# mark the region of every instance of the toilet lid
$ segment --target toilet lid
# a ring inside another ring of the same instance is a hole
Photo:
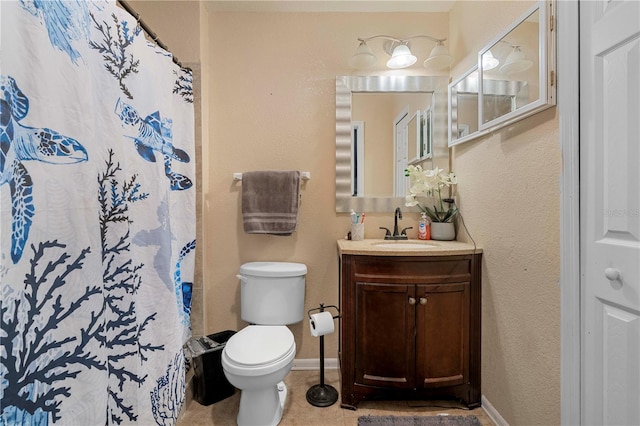
[[[248,262],[240,266],[240,273],[243,275],[248,275],[262,277],[274,277],[278,278],[283,277],[304,276],[307,272],[306,264],[286,262]]]
[[[225,347],[226,354],[230,360],[239,365],[252,366],[258,366],[275,362],[289,354],[295,344],[294,337],[290,330],[285,326],[248,326],[240,331],[230,338]]]

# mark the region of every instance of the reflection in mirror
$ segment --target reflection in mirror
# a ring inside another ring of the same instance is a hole
[[[408,162],[419,160],[419,147],[420,139],[419,130],[420,110],[430,106],[432,95],[428,93],[352,93],[352,127],[359,127],[366,130],[366,138],[362,129],[359,134],[362,138],[362,148],[356,151],[367,154],[359,159],[352,155],[352,182],[362,183],[361,191],[352,191],[353,196],[383,196],[404,195],[399,186],[407,179],[403,174]],[[352,137],[352,154],[357,140]]]
[[[472,136],[479,130],[478,121],[478,77],[477,66],[475,66],[457,80],[453,82],[449,85],[449,146],[460,143]]]
[[[480,74],[480,129],[488,129],[541,107],[550,105],[547,100],[546,59],[547,23],[545,2],[539,2],[508,28],[493,42],[480,52],[479,58]]]
[[[407,76],[344,76],[336,78],[336,212],[348,212],[352,210],[374,212],[393,212],[396,207],[404,205],[404,191],[393,183],[405,182],[404,170],[412,159],[418,164],[430,161],[428,168],[435,164],[444,169],[448,169],[448,150],[446,136],[447,99],[446,95],[447,77]],[[394,126],[404,110],[406,118],[401,126]],[[405,163],[399,164],[398,159]]]
[[[482,106],[483,124],[508,114],[530,103],[529,94],[529,84],[525,81],[514,81],[491,79],[485,79],[483,83],[483,101]]]
[[[532,7],[479,52],[477,66],[449,85],[449,146],[468,141],[529,116],[555,104],[555,34],[550,28],[553,21],[555,3],[551,0],[541,0]]]
[[[352,134],[351,157],[352,183],[351,188],[351,192],[353,196],[364,194],[364,183],[365,179],[364,174],[364,121],[352,121]]]
[[[408,163],[412,164],[422,159],[420,155],[421,134],[421,128],[420,124],[421,120],[420,114],[420,110],[416,110],[413,114],[410,119],[407,126],[407,141]],[[396,145],[399,138],[396,137]],[[399,196],[403,194],[395,194]]]
[[[497,60],[500,65],[490,69],[483,69],[483,80],[482,123],[487,123],[525,106],[538,98],[539,64],[539,24],[540,12],[536,9],[513,29],[481,55],[482,64],[491,59]]]
[[[433,119],[432,108],[428,107],[421,115],[420,125],[421,127],[420,132],[420,158],[425,159],[433,159]]]

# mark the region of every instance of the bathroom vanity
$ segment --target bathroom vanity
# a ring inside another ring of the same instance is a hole
[[[341,314],[339,352],[341,376],[341,404],[343,408],[356,409],[359,402],[364,399],[456,399],[472,408],[480,406],[481,306],[481,264],[482,250],[470,244],[454,241],[401,241],[393,242],[372,239],[360,241],[338,240],[340,286],[340,304]]]

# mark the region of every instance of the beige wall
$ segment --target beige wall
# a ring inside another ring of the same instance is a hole
[[[199,22],[200,2],[195,0],[177,0],[173,1],[161,0],[126,0],[129,5],[139,14],[141,18],[169,49],[183,64],[200,62],[200,27]]]
[[[454,147],[452,151],[452,166],[459,178],[458,193],[459,204],[467,226],[474,239],[484,250],[483,272],[482,363],[482,393],[510,425],[543,425],[560,424],[560,337],[559,246],[559,178],[561,169],[557,109],[551,108],[483,138]],[[450,14],[450,28],[464,28],[463,32],[452,33],[452,52],[458,60],[451,70],[454,78],[464,73],[476,60],[475,52],[490,42],[504,28],[528,9],[533,2],[464,2],[455,5]]]
[[[347,62],[357,46],[357,37],[391,33],[409,35],[427,32],[436,36],[447,36],[447,14],[295,13],[212,13],[209,19],[209,53],[211,57],[211,111],[207,118],[210,128],[209,155],[203,162],[211,175],[205,195],[204,217],[205,229],[205,323],[211,330],[241,328],[238,281],[235,276],[243,262],[268,260],[301,262],[308,265],[305,310],[317,307],[320,302],[338,304],[338,273],[336,241],[347,233],[349,216],[335,214],[335,75],[351,74]],[[240,211],[240,185],[233,182],[232,173],[262,169],[295,169],[311,172],[311,179],[303,187],[298,231],[291,237],[248,235],[243,232]],[[298,347],[297,358],[318,358],[318,340],[310,336],[306,322],[292,326]],[[367,215],[366,237],[383,236],[378,227],[393,225],[391,214]],[[337,357],[337,333],[326,338],[326,357]],[[433,45],[424,40],[424,59]],[[418,220],[407,216],[406,221],[416,225]],[[382,42],[374,42],[372,47],[380,48]]]
[[[199,215],[205,233],[198,247],[204,259],[199,275],[204,289],[204,332],[241,328],[238,283],[235,275],[242,262],[261,260],[299,261],[308,265],[306,310],[323,303],[337,304],[337,264],[335,240],[347,233],[348,217],[334,213],[335,76],[352,73],[345,63],[356,47],[355,37],[386,33],[404,35],[423,33],[449,37],[450,48],[456,59],[451,74],[455,79],[476,61],[475,53],[530,6],[531,2],[473,2],[458,2],[449,15],[399,14],[293,14],[209,13],[200,5],[199,23],[193,22],[176,32],[174,22],[192,9],[183,9],[168,1],[138,8],[142,16],[180,59],[202,61],[203,122],[202,181],[203,205]],[[482,393],[511,425],[560,424],[559,261],[559,188],[560,157],[556,108],[551,108],[483,138],[453,148],[451,163],[459,178],[458,199],[468,229],[484,251],[483,284]],[[311,172],[311,180],[303,186],[299,231],[291,237],[245,235],[242,230],[239,199],[241,187],[232,181],[232,173],[261,169],[297,169]],[[292,326],[298,347],[297,358],[317,358],[318,340],[310,337],[306,323]],[[379,237],[378,227],[392,224],[391,214],[367,215],[367,237]],[[200,50],[193,54],[191,29],[200,27]],[[336,334],[327,339],[326,357],[336,357]],[[407,213],[403,225],[419,219]]]

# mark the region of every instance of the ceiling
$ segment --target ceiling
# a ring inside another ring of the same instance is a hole
[[[351,0],[346,1],[340,0],[226,0],[203,0],[207,9],[212,12],[448,12],[456,0]]]

